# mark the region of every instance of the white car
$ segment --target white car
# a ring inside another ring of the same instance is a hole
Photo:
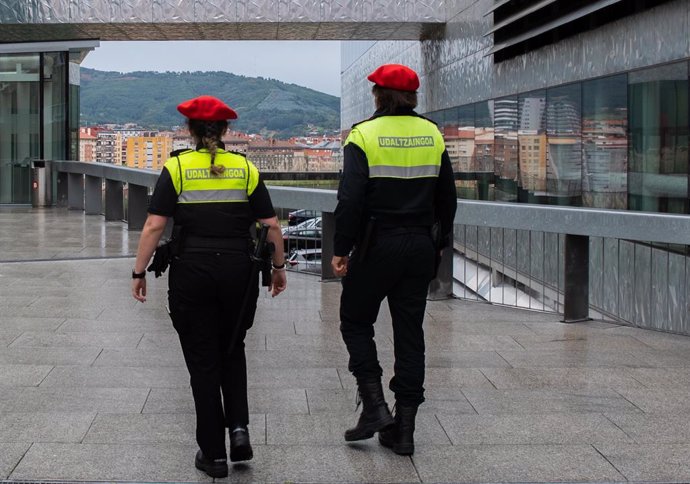
[[[316,248],[314,249],[300,249],[293,252],[287,261],[289,268],[293,270],[310,272],[321,273],[321,257],[322,253],[320,248]]]

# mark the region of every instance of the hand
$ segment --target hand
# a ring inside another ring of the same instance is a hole
[[[275,297],[286,289],[287,283],[286,270],[273,270],[271,273],[271,284],[268,289],[271,293],[272,297]]]
[[[348,261],[349,260],[348,256],[333,256],[331,264],[334,274],[339,277],[343,277],[347,275],[347,271]]]
[[[145,277],[140,279],[132,279],[132,286],[131,284],[132,292],[132,296],[137,300],[143,303],[146,301],[146,281]]]

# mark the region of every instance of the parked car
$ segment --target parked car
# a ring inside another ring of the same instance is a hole
[[[295,250],[287,261],[290,269],[298,271],[321,273],[321,255],[322,253],[320,248],[314,249],[303,249]]]
[[[310,249],[321,248],[322,231],[320,227],[316,227],[312,226],[307,228],[297,228],[289,227],[283,230],[284,250],[287,255],[296,250],[303,249]]]
[[[300,209],[288,213],[288,225],[291,226],[297,225],[305,221],[317,217],[317,212],[313,210]]]

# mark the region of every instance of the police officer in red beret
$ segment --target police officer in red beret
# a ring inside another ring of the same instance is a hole
[[[388,64],[381,66],[367,77],[372,82],[376,111],[372,117],[353,126],[344,144],[344,166],[339,188],[332,267],[335,274],[343,277],[340,311],[341,332],[349,353],[349,369],[356,379],[363,408],[356,426],[345,432],[345,441],[355,441],[369,438],[379,431],[379,442],[401,456],[414,453],[413,437],[417,408],[424,400],[424,335],[422,327],[428,286],[434,276],[441,249],[450,243],[456,206],[456,191],[450,160],[441,134],[435,124],[415,112],[419,79],[413,70],[403,65]],[[381,382],[382,370],[379,364],[374,339],[374,324],[384,297],[388,299],[394,333],[395,366],[390,388],[395,394],[395,415],[393,419],[385,401]]]
[[[212,477],[225,477],[228,473],[225,434],[226,426],[230,434],[230,458],[233,462],[250,460],[253,456],[248,430],[247,378],[244,339],[253,322],[258,294],[258,280],[251,280],[251,249],[250,226],[258,221],[269,225],[268,240],[275,244],[270,290],[274,297],[286,289],[286,274],[281,231],[269,194],[256,167],[242,154],[226,150],[221,140],[228,127],[228,119],[237,119],[237,113],[213,96],[200,96],[179,104],[178,111],[188,118],[188,128],[196,144],[196,149],[174,151],[165,164],[154,191],[139,244],[133,273],[132,294],[140,302],[146,301],[146,267],[160,239],[169,217],[174,217],[174,233],[180,233],[179,252],[171,261],[169,279],[169,308],[174,327],[178,333],[190,377],[197,418],[196,438],[200,449],[196,454],[195,466]],[[239,315],[246,291],[250,291],[249,305],[241,321]],[[234,328],[239,325],[233,347],[229,348]]]

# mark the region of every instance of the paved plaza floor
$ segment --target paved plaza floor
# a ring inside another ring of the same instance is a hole
[[[290,273],[287,292],[275,299],[261,294],[256,321],[247,338],[251,426],[255,459],[232,467],[227,482],[363,483],[436,482],[470,483],[583,482],[690,482],[690,338],[595,321],[566,325],[554,315],[454,300],[429,302],[425,324],[427,347],[426,401],[420,409],[414,457],[401,457],[380,446],[376,439],[348,445],[341,433],[356,421],[354,381],[347,369],[347,355],[338,330],[339,285],[306,274]],[[142,305],[129,296],[130,274],[138,233],[128,233],[124,225],[77,212],[0,208],[0,261],[0,277],[0,481],[66,481],[195,482],[212,480],[194,468],[195,422],[189,379],[175,333],[165,312],[166,278],[149,280],[149,301]],[[388,380],[393,360],[389,314],[384,304],[377,327],[377,343]]]

